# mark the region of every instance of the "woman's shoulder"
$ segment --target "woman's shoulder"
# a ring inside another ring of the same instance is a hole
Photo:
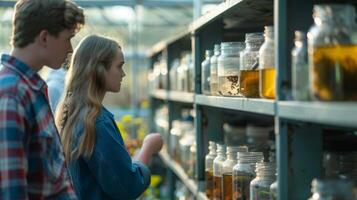
[[[114,119],[114,118],[113,114],[109,111],[103,106],[102,106],[101,110],[98,115],[96,119],[96,124],[104,123],[105,122],[109,122],[111,123]]]

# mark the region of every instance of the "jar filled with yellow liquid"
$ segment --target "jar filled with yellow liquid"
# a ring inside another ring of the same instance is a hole
[[[246,146],[228,146],[227,149],[227,159],[223,162],[222,167],[223,176],[222,183],[222,199],[225,200],[232,200],[233,198],[233,180],[232,178],[233,168],[237,163],[237,153],[240,152],[248,152],[248,147]]]
[[[275,56],[274,55],[274,27],[272,26],[266,26],[264,32],[265,40],[259,51],[259,80],[260,78],[259,89],[260,97],[270,99],[275,99],[276,77],[276,72],[274,60]]]
[[[259,50],[264,41],[264,37],[262,33],[247,33],[245,37],[247,38],[245,40],[246,46],[245,50],[241,52],[240,59],[240,77],[239,82],[240,88],[240,92],[244,97],[255,98],[259,97],[259,69],[258,71],[259,63]]]
[[[213,192],[214,188],[213,177],[213,162],[217,155],[216,152],[216,143],[212,142],[214,141],[209,141],[209,151],[205,158],[205,189],[206,195],[208,199],[213,199]]]
[[[213,180],[214,184],[213,197],[214,200],[221,200],[222,198],[222,181],[223,177],[222,170],[222,165],[223,163],[226,159],[226,146],[223,144],[218,144],[217,147],[217,155],[213,162]]]
[[[357,101],[357,27],[355,21],[355,10],[352,5],[344,4],[323,4],[321,5],[315,5],[313,15],[315,24],[310,29],[308,35],[308,46],[310,77],[310,90],[313,99],[325,101]]]

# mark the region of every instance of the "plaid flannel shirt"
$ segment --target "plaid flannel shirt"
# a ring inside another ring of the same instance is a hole
[[[54,123],[54,119],[48,101],[47,92],[47,87],[45,83],[36,72],[29,68],[27,65],[13,57],[4,54],[1,56],[0,73],[0,199],[4,200],[41,199],[56,199],[61,200],[76,199],[65,162],[59,136]]]

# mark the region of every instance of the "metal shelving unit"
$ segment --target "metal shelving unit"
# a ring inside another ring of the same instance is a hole
[[[204,156],[207,150],[207,140],[222,141],[220,133],[224,115],[227,111],[243,118],[253,116],[254,120],[270,119],[275,125],[275,137],[277,152],[278,180],[279,184],[278,195],[280,200],[296,200],[307,199],[310,195],[311,179],[321,177],[323,173],[323,169],[321,161],[324,149],[323,144],[324,129],[329,128],[357,128],[357,103],[317,102],[300,102],[288,100],[291,81],[290,53],[293,45],[294,30],[302,30],[307,32],[312,23],[312,9],[315,2],[311,0],[303,3],[298,0],[266,0],[257,2],[252,0],[231,0],[219,5],[213,10],[192,23],[185,34],[179,36],[157,49],[149,56],[154,59],[155,55],[165,53],[167,57],[168,68],[174,57],[184,50],[176,48],[182,44],[184,38],[191,37],[191,46],[195,71],[195,90],[194,94],[189,93],[173,92],[168,89],[166,99],[169,103],[169,110],[176,105],[189,105],[193,107],[196,113],[195,124],[197,148],[197,171],[198,183],[196,187],[192,187],[190,183],[184,182],[184,177],[177,175],[190,190],[197,189],[194,193],[197,199],[205,199],[203,183],[204,179]],[[213,45],[225,41],[243,41],[245,33],[249,32],[262,31],[264,25],[271,25],[275,24],[275,52],[276,56],[275,60],[277,72],[276,100],[255,99],[238,97],[207,96],[201,94],[201,63],[204,58],[204,49],[213,49]],[[179,110],[171,110],[169,125],[178,114]],[[174,165],[167,163],[167,158],[162,159],[174,173],[178,173]],[[256,14],[263,8],[266,13]],[[159,97],[155,91],[153,98]]]
[[[357,103],[349,103],[327,102],[308,102],[286,101],[280,101],[278,104],[278,114],[280,118],[290,119],[295,120],[306,122],[337,126],[344,127],[357,128],[357,116],[356,118],[357,110]]]
[[[168,100],[173,101],[184,103],[188,103],[192,104],[194,101],[194,93],[183,92],[175,91],[170,91],[168,94]]]
[[[197,195],[198,195],[198,187],[194,180],[190,179],[183,169],[182,168],[175,160],[171,159],[167,152],[163,151],[162,150],[159,154],[160,158],[163,160],[164,164],[170,168],[176,175],[186,186],[191,192],[192,194]]]

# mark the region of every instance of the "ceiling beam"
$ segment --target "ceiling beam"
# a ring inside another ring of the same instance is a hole
[[[194,1],[190,0],[143,0],[139,1],[127,0],[75,0],[76,4],[77,4],[82,7],[86,8],[87,7],[100,7],[121,6],[127,6],[132,7],[136,5],[136,3],[137,3],[145,7],[180,7],[184,6],[188,7],[192,7]],[[12,7],[15,5],[16,1],[6,0],[1,0],[0,3],[0,7]],[[214,4],[221,2],[221,0],[204,0],[204,3],[209,4],[211,3]]]

